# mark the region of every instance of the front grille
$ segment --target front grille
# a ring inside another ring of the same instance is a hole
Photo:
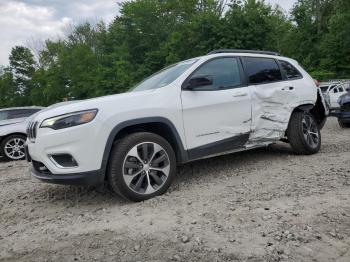
[[[35,122],[30,122],[28,125],[26,130],[28,139],[32,142],[34,142],[36,138],[37,132],[38,123],[37,121]]]

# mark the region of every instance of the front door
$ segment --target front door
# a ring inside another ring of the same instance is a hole
[[[241,148],[247,141],[249,137],[251,125],[251,101],[247,86],[243,85],[242,72],[242,68],[238,58],[230,57],[221,57],[209,61],[200,66],[186,81],[184,85],[194,79],[204,77],[211,79],[211,83],[203,85],[191,90],[183,90],[181,95],[183,110],[183,119],[187,145],[190,158],[193,159],[214,154],[230,151],[236,148]]]

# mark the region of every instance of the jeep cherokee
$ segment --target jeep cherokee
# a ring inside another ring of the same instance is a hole
[[[27,152],[28,158],[32,163],[32,175],[42,181],[60,184],[78,184],[99,185],[107,182],[112,190],[123,197],[135,201],[142,201],[164,193],[168,188],[175,175],[177,165],[203,158],[266,146],[281,140],[288,142],[297,154],[313,154],[319,151],[321,144],[320,130],[324,125],[328,112],[322,95],[311,76],[295,61],[272,52],[236,50],[218,50],[201,57],[191,59],[172,65],[149,77],[126,93],[91,99],[54,108],[38,114],[28,127]]]

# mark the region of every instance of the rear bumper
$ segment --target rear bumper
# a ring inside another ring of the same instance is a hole
[[[56,175],[49,172],[41,172],[34,167],[34,164],[31,169],[31,175],[35,178],[47,183],[67,185],[99,185],[103,183],[104,181],[104,176],[103,172],[99,170],[80,173],[61,175]]]

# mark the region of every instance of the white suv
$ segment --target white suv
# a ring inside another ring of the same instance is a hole
[[[177,165],[198,159],[265,146],[281,140],[289,142],[297,154],[312,154],[319,151],[321,144],[320,130],[324,124],[328,113],[320,90],[312,79],[296,61],[271,52],[219,50],[204,56],[192,59],[170,66],[146,79],[127,93],[91,99],[54,108],[38,114],[28,128],[27,152],[28,158],[33,164],[32,175],[37,178],[46,182],[62,184],[88,184],[98,185],[107,182],[113,191],[130,200],[140,201],[165,193],[175,175]]]

